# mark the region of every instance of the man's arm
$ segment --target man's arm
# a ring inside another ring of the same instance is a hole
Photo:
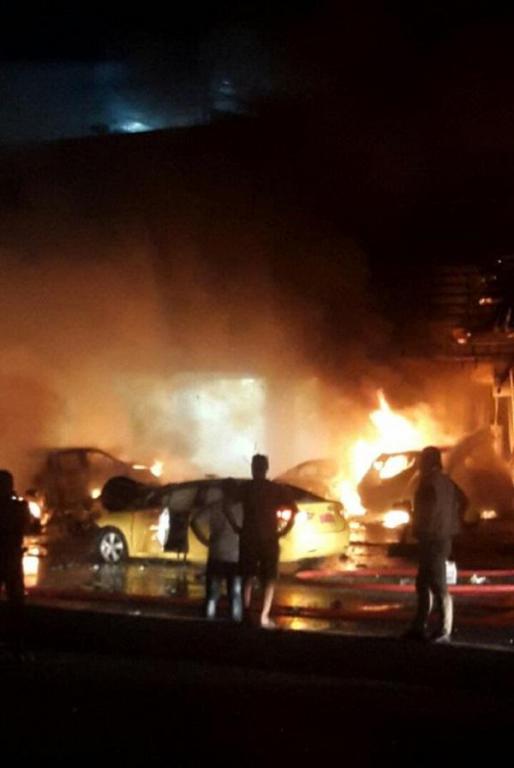
[[[194,534],[197,538],[204,546],[208,547],[210,542],[210,537],[205,536],[200,524],[200,520],[207,517],[208,513],[205,508],[200,508],[193,511],[191,518],[190,523],[191,528]]]
[[[233,513],[233,504],[229,503],[223,503],[223,511],[231,527],[235,533],[239,535],[242,531],[242,526],[238,524],[238,523]]]

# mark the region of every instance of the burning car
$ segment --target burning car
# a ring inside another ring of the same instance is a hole
[[[170,539],[170,532],[177,520],[185,521],[188,559],[193,562],[206,562],[207,550],[188,530],[188,522],[192,511],[223,500],[223,479],[215,478],[184,482],[160,487],[140,485],[124,478],[115,478],[106,485],[101,496],[102,508],[96,521],[98,530],[95,551],[102,562],[117,563],[129,557],[160,558],[176,559],[177,554]],[[328,500],[297,487],[288,486],[298,507],[295,523],[291,530],[281,541],[281,562],[292,562],[344,555],[349,543],[349,526],[344,516],[342,503]],[[289,508],[277,512],[277,526],[284,525],[292,513]],[[238,485],[249,481],[237,480]]]
[[[474,524],[480,521],[499,518],[508,519],[514,517],[514,489],[509,469],[495,451],[492,434],[489,429],[483,429],[464,438],[454,446],[441,448],[444,469],[466,493],[469,503],[465,518],[465,523]],[[381,454],[373,463],[358,485],[358,490],[362,503],[367,511],[361,521],[368,529],[377,522],[392,532],[390,541],[404,540],[409,536],[410,510],[419,477],[419,459],[421,451],[408,451],[400,453]]]
[[[52,519],[67,518],[79,524],[89,520],[94,499],[99,497],[103,486],[110,477],[125,475],[141,482],[152,482],[155,478],[151,468],[141,464],[130,464],[114,457],[108,453],[99,449],[87,447],[71,447],[47,451],[37,456],[37,462],[40,468],[32,479],[31,488],[27,493],[29,504],[38,505],[40,509],[40,516]]]

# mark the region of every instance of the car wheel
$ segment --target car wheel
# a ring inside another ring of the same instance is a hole
[[[127,559],[128,555],[128,548],[126,540],[123,534],[119,529],[112,527],[102,528],[98,537],[97,546],[97,553],[100,560],[105,563],[115,564]]]

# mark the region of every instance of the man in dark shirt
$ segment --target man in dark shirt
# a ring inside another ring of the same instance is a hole
[[[269,465],[267,456],[256,454],[252,460],[252,480],[244,485],[242,490],[243,520],[240,541],[240,563],[243,580],[245,611],[250,609],[254,576],[259,576],[263,587],[263,602],[260,618],[260,626],[265,627],[273,626],[270,616],[278,570],[279,552],[279,537],[286,535],[293,525],[297,509],[285,486],[269,481],[266,477]],[[279,510],[289,510],[290,517],[283,529],[279,531],[277,514]]]
[[[429,639],[436,642],[446,642],[450,641],[453,624],[453,606],[451,597],[448,591],[446,573],[446,563],[451,553],[453,537],[459,533],[462,519],[467,503],[467,499],[462,491],[442,469],[441,451],[435,447],[428,447],[422,450],[420,461],[420,481],[414,497],[413,524],[414,535],[418,542],[418,571],[416,580],[417,602],[417,611],[411,629],[405,634],[412,637],[426,638],[427,626],[434,601],[438,610],[439,624]]]
[[[22,612],[24,600],[24,580],[22,563],[23,555],[23,537],[30,529],[30,512],[26,502],[17,498],[15,493],[12,474],[6,470],[0,470],[0,588],[5,587],[9,608],[12,639],[15,648],[20,648],[22,640]]]

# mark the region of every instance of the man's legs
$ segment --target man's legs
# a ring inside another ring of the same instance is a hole
[[[217,607],[221,591],[221,579],[217,574],[207,573],[206,580],[206,592],[205,615],[207,619],[216,619]]]
[[[278,542],[272,542],[266,544],[261,553],[261,561],[260,565],[261,575],[261,580],[263,587],[263,600],[260,618],[260,626],[265,627],[273,626],[270,618],[270,613],[273,601],[276,582],[278,575],[278,567],[279,553]]]
[[[24,636],[25,632],[24,627],[24,601],[25,597],[22,558],[19,554],[8,558],[5,571],[5,585],[9,608],[9,632],[12,646],[14,651],[18,653],[22,653],[25,640]]]
[[[270,625],[270,611],[272,606],[275,588],[275,580],[268,580],[270,579],[264,581],[263,586],[263,603],[260,618],[260,625],[264,627]]]
[[[241,542],[240,547],[240,555],[239,568],[242,575],[243,601],[244,611],[248,618],[251,605],[254,579],[258,571],[258,553],[253,542]]]
[[[431,572],[431,589],[434,595],[435,602],[438,613],[438,624],[434,634],[434,639],[449,639],[451,635],[453,627],[453,602],[448,590],[446,575],[446,561],[448,558],[450,550],[450,543],[443,541],[435,545],[432,555]]]
[[[430,586],[431,582],[430,575],[430,549],[427,542],[421,542],[418,546],[418,568],[416,578],[416,591],[417,599],[416,612],[410,628],[405,634],[406,637],[415,637],[424,638],[430,613],[432,609],[432,596]]]
[[[229,598],[230,613],[232,621],[240,622],[242,618],[242,596],[241,577],[238,575],[232,575],[227,578],[227,591]]]
[[[431,591],[429,585],[429,579],[426,568],[420,564],[416,580],[417,606],[416,613],[413,622],[412,627],[415,632],[424,633],[426,629],[429,616],[431,612],[433,603]]]
[[[250,609],[252,597],[253,588],[254,576],[245,576],[243,584],[243,588],[244,596],[243,594],[244,604],[244,608],[247,612]]]
[[[440,628],[436,635],[442,635],[449,638],[451,636],[453,628],[453,600],[447,589],[441,596],[440,601]]]

